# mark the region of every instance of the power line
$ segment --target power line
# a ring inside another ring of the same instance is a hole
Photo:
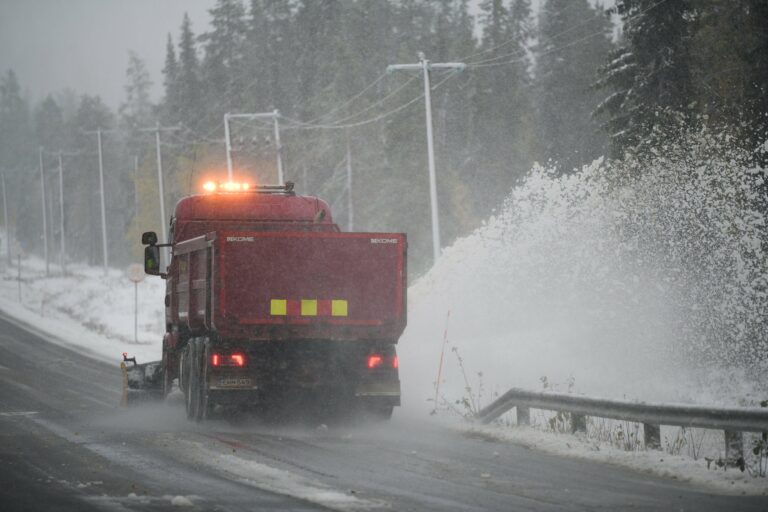
[[[331,109],[324,114],[317,117],[313,119],[306,121],[306,123],[313,123],[327,117],[332,113],[342,109],[360,97],[386,77],[387,73],[383,73],[372,82],[363,88],[363,89],[341,104]]]
[[[489,62],[492,60],[496,60],[516,55],[520,53],[510,54],[491,59],[486,63],[469,64],[468,66],[474,69],[480,68],[502,66],[524,61],[525,58],[512,59],[512,60],[500,62]],[[573,41],[565,45],[548,50],[537,54],[540,56],[547,55],[558,52],[562,50],[582,43],[585,41],[603,34],[603,32],[597,32]]]
[[[510,64],[523,61],[522,56],[526,54],[528,50],[524,49],[493,57],[483,60],[469,63],[466,65],[476,68]],[[605,33],[604,31],[599,31],[561,46],[553,48],[545,52],[540,53],[537,55],[546,55],[572,46],[576,43],[584,41]],[[549,42],[581,26],[596,20],[598,18],[593,18],[573,26],[565,30],[546,39]],[[650,11],[667,1],[668,0],[659,0],[658,2],[639,12],[631,19],[627,21],[626,26],[631,26],[637,17]],[[521,58],[503,62],[493,62],[510,57],[521,57]],[[510,39],[507,43],[514,41]]]
[[[348,121],[357,117],[363,113],[373,109],[398,93],[411,83],[418,79],[418,77],[412,77],[410,78],[388,94],[383,97],[372,104],[357,112],[346,117],[337,120],[331,123],[327,123],[326,125],[336,125]],[[322,126],[318,124],[315,124],[311,121],[296,121],[292,120],[292,122],[305,126]]]
[[[418,96],[403,104],[389,111],[366,120],[352,123],[335,125],[336,124],[326,125],[319,124],[313,125],[295,125],[286,127],[285,130],[294,129],[303,129],[307,130],[322,129],[343,129],[357,127],[373,123],[389,117],[403,110],[424,98],[424,92]],[[442,80],[430,88],[436,90],[451,78],[457,74],[457,72],[451,72]],[[301,123],[301,121],[294,120],[287,118],[290,122]]]
[[[460,58],[461,61],[466,61],[472,58],[483,54],[492,52],[513,43],[517,42],[518,38],[512,38],[497,45]],[[553,35],[548,38],[548,41],[555,39],[581,26],[595,21],[598,18],[592,18],[592,19],[581,22],[559,33]],[[578,4],[574,3],[569,6],[569,8]]]

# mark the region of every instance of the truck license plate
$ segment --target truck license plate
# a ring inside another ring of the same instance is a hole
[[[251,387],[252,383],[250,378],[240,377],[221,377],[218,381],[218,385],[224,387]]]

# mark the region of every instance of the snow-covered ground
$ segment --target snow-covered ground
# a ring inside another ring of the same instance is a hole
[[[165,282],[150,275],[138,285],[138,328],[135,342],[134,337],[135,284],[128,279],[127,271],[112,269],[105,276],[102,267],[91,267],[69,264],[65,276],[58,265],[50,264],[49,276],[45,276],[45,264],[40,258],[29,256],[21,260],[21,281],[16,260],[10,268],[4,258],[0,266],[0,311],[47,335],[50,340],[73,348],[98,359],[119,364],[123,351],[136,356],[140,362],[160,359],[164,324],[162,305]]]
[[[629,468],[645,473],[689,483],[702,487],[711,492],[729,494],[768,495],[768,482],[766,478],[756,478],[747,473],[734,468],[716,468],[713,463],[710,468],[704,459],[695,460],[687,455],[675,454],[651,450],[628,451],[580,435],[562,434],[547,432],[531,427],[522,427],[477,426],[460,430],[464,435],[512,442],[531,448],[560,456],[591,460]]]

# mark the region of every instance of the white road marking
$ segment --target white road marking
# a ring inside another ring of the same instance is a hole
[[[38,412],[36,411],[9,411],[7,412],[0,412],[0,416],[6,417],[23,416],[29,416],[38,414]]]

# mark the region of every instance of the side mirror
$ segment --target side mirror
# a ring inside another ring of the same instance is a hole
[[[156,245],[158,241],[157,235],[155,232],[149,231],[151,232],[144,232],[142,235],[142,244],[144,245],[148,245],[152,246]]]
[[[160,248],[155,245],[149,245],[145,247],[144,256],[144,270],[147,275],[160,275]]]

